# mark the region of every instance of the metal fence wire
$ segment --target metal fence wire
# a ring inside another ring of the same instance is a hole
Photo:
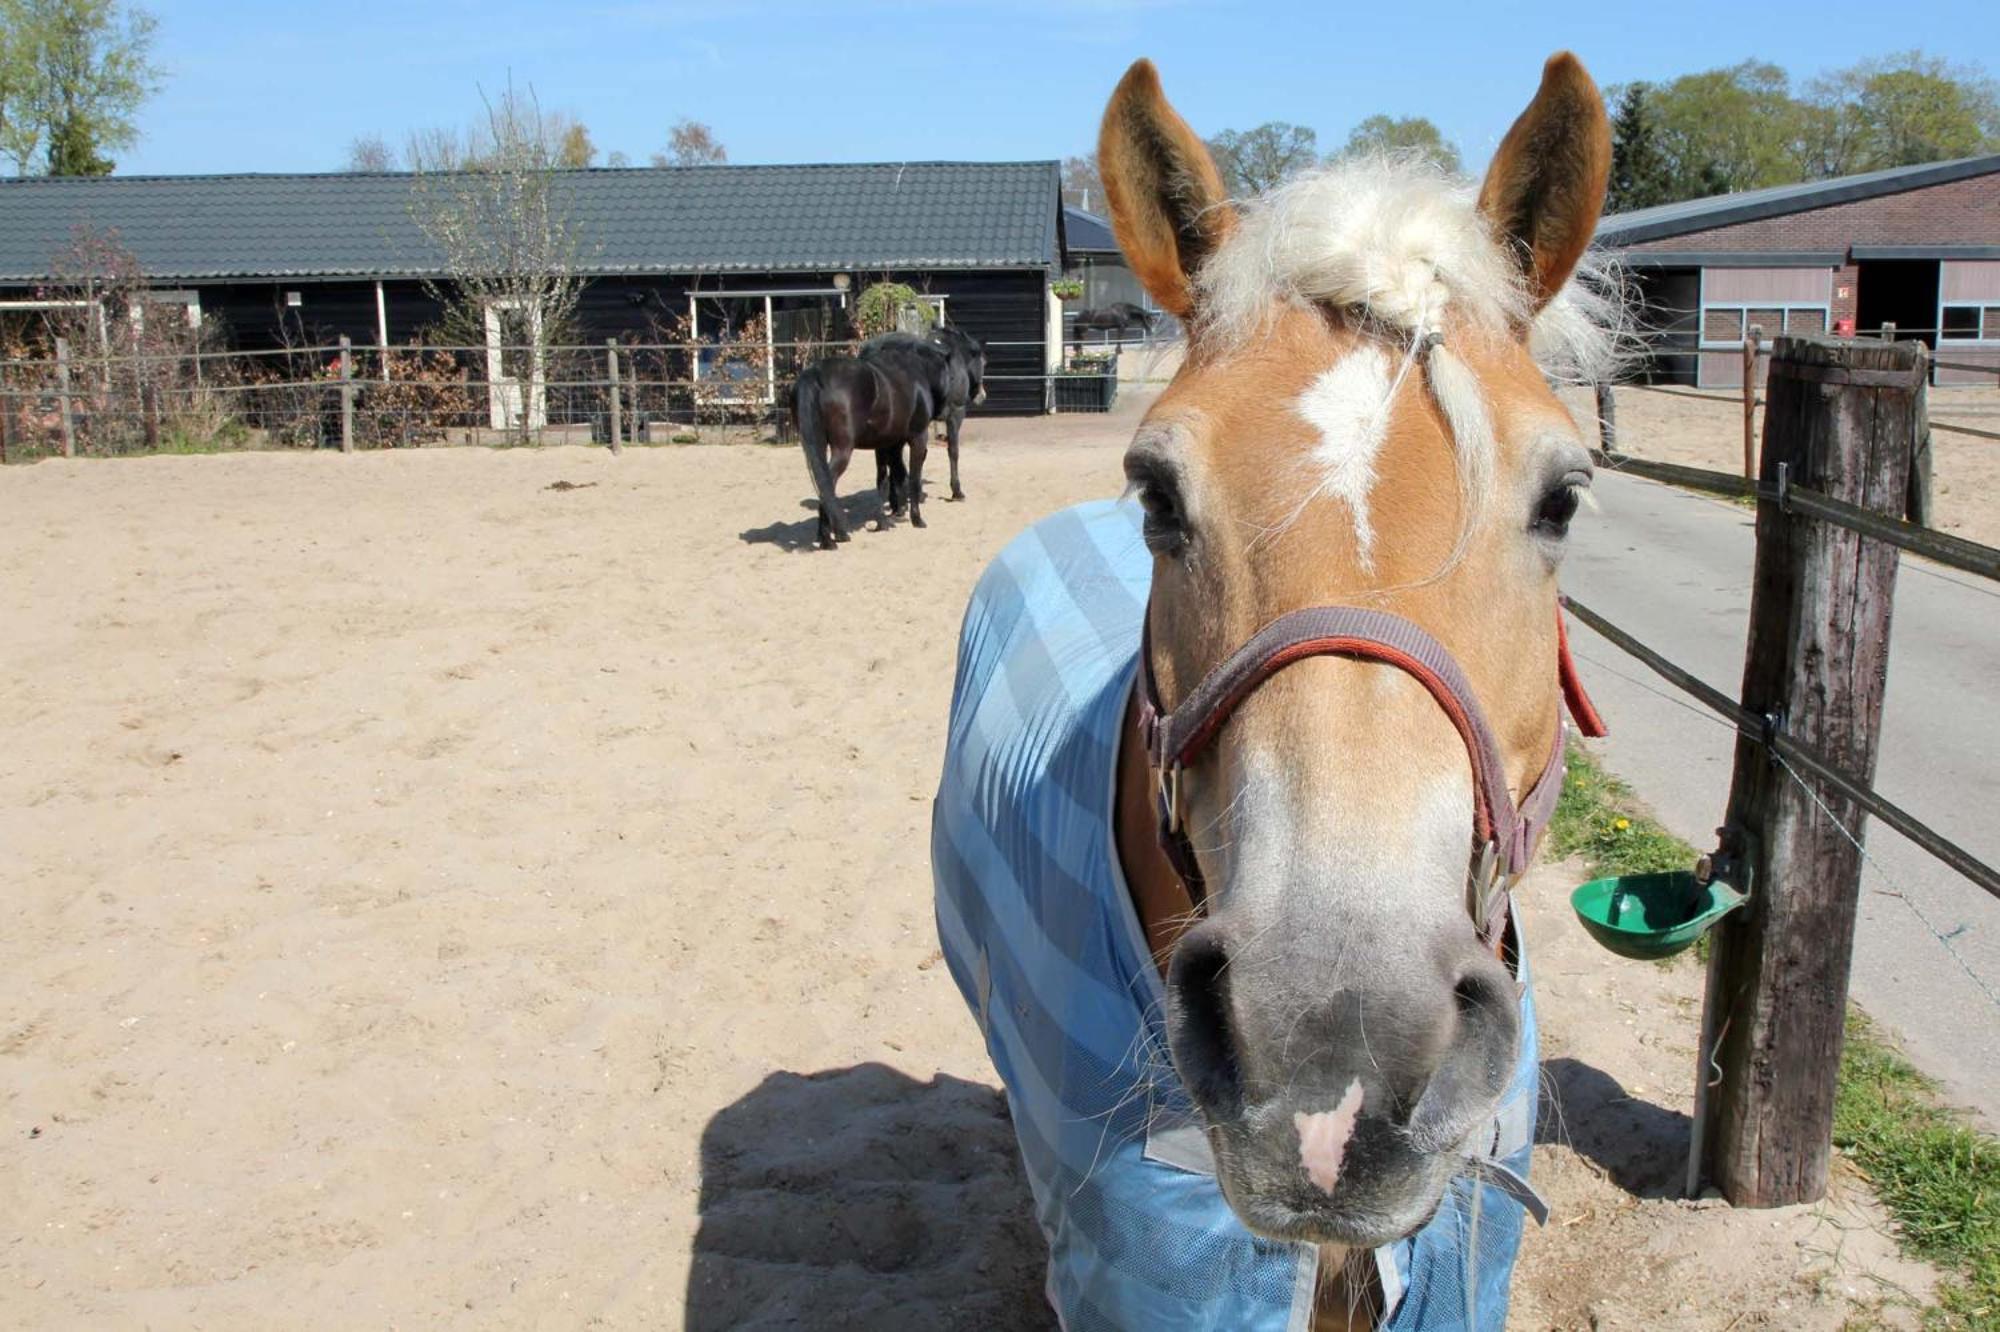
[[[0,360],[0,456],[18,460],[54,454],[111,455],[243,448],[408,447],[441,444],[611,442],[613,432],[636,443],[696,439],[708,428],[741,428],[789,434],[789,386],[804,367],[827,356],[854,352],[856,341],[613,342],[600,345],[314,345],[243,351],[189,350],[150,356],[92,354],[58,343],[55,355]],[[1118,347],[1067,347],[1064,365],[1042,373],[989,373],[988,384],[1032,383],[1042,411],[1106,412],[1118,402]],[[1038,343],[988,343],[988,352],[1018,355]]]

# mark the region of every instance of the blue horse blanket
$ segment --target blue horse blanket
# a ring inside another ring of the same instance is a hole
[[[962,628],[942,779],[933,812],[932,847],[937,922],[943,953],[1004,1084],[1040,1225],[1050,1244],[1048,1295],[1067,1332],[1115,1329],[1301,1330],[1309,1325],[1319,1257],[1314,1246],[1270,1241],[1248,1232],[1223,1200],[1200,1123],[1167,1055],[1163,985],[1128,894],[1112,833],[1119,732],[1134,676],[1153,559],[1141,540],[1139,506],[1124,500],[1079,505],[1033,526],[1005,549],[977,583]],[[1469,1174],[1456,1180],[1432,1222],[1374,1255],[1394,1332],[1501,1332],[1524,1212],[1513,1193]],[[1523,959],[1523,1046],[1510,1098],[1495,1123],[1489,1159],[1526,1178],[1538,1081],[1534,1018]]]

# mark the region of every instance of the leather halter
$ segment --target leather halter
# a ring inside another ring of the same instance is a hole
[[[1507,917],[1509,888],[1525,869],[1554,812],[1564,779],[1564,726],[1559,718],[1547,763],[1518,807],[1511,798],[1500,748],[1465,675],[1446,648],[1416,623],[1384,611],[1342,606],[1316,607],[1289,612],[1272,621],[1206,675],[1173,711],[1164,710],[1152,667],[1150,604],[1142,634],[1140,728],[1157,785],[1160,845],[1198,910],[1206,910],[1205,882],[1184,823],[1180,789],[1183,770],[1203,755],[1242,702],[1287,665],[1313,657],[1338,655],[1395,666],[1420,682],[1452,722],[1471,759],[1474,791],[1473,855],[1468,908],[1483,943],[1496,946]],[[1606,728],[1580,684],[1559,610],[1557,674],[1563,700],[1584,736],[1603,736]]]

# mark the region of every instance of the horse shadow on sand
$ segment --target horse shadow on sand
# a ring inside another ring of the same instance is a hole
[[[1599,1168],[1613,1184],[1638,1198],[1672,1198],[1682,1196],[1692,1125],[1691,1116],[1633,1096],[1615,1079],[1595,1066],[1573,1058],[1557,1057],[1542,1063],[1542,1097],[1537,1119],[1537,1143],[1566,1145]]]
[[[747,544],[769,544],[787,551],[803,552],[817,550],[817,501],[801,500],[801,508],[807,511],[807,517],[795,522],[778,522],[742,531],[739,538]],[[901,516],[891,519],[886,516],[886,499],[875,489],[851,493],[838,500],[850,528],[858,535],[872,530],[879,521],[902,526],[908,520]]]
[[[688,1332],[741,1328],[1048,1329],[1055,1325],[1043,1295],[1047,1249],[1036,1225],[1004,1098],[992,1088],[941,1075],[922,1083],[884,1065],[872,1063],[811,1074],[777,1073],[711,1119],[701,1139],[702,1184],[686,1306]]]

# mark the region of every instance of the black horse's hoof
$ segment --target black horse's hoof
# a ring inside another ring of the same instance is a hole
[[[949,497],[949,502],[963,502],[967,497],[965,492],[961,489],[954,488]]]
[[[912,512],[910,520],[912,526],[919,529],[926,528],[927,524],[920,514]]]

